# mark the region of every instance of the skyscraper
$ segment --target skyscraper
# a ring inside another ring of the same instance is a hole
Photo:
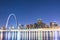
[[[29,28],[33,28],[33,24],[31,24],[30,23]]]
[[[45,28],[49,28],[50,27],[46,24],[45,23]]]
[[[45,23],[43,23],[43,22],[40,18],[37,22],[38,27],[40,28],[44,28],[45,27]]]
[[[59,25],[55,22],[50,22],[50,27],[52,27],[50,28],[55,27]]]
[[[26,29],[29,29],[29,25],[26,25]]]
[[[38,27],[37,23],[34,23],[33,26],[33,28],[38,28]]]

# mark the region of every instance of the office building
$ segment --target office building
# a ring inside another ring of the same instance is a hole
[[[50,22],[50,27],[52,28],[53,27],[57,27],[59,25],[55,22]]]
[[[45,23],[43,23],[43,22],[40,18],[37,22],[38,27],[40,28],[44,28],[45,27]]]

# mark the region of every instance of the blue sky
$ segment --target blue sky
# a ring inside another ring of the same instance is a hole
[[[32,24],[38,21],[36,20],[39,19],[39,18],[43,20],[43,22],[47,23],[48,24],[50,23],[48,22],[55,21],[59,24],[60,24],[60,1],[58,0],[28,0],[30,1],[26,0],[4,0],[6,1],[0,0],[0,27],[5,25],[6,24],[6,20],[7,20],[9,14],[14,13],[16,16],[19,24]],[[13,16],[12,16],[9,21],[9,25],[16,25],[15,21]]]

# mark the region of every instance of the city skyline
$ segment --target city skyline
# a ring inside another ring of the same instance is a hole
[[[18,22],[15,14],[12,13],[10,14],[9,15],[6,22],[5,26],[1,27],[3,28],[3,27],[8,28],[12,27],[10,28],[19,28],[23,29],[36,28],[55,28],[58,27],[56,28],[60,27],[54,20],[54,22],[50,22],[49,25],[43,22],[42,19],[38,19],[37,22],[32,24],[33,23],[24,25],[22,24],[18,24]],[[12,16],[14,17],[16,24],[17,25],[10,25],[8,26],[9,21]]]
[[[49,24],[49,22],[54,21],[56,21],[59,25],[60,23],[60,4],[59,0],[48,0],[50,1],[46,0],[47,1],[42,0],[38,1],[40,0],[36,1],[37,0],[33,1],[35,0],[26,1],[28,0],[24,1],[15,1],[17,0],[13,1],[12,0],[10,1],[0,1],[0,27],[6,24],[6,20],[7,20],[9,14],[14,13],[16,16],[19,24],[25,24],[23,25],[27,24],[31,24],[32,22],[32,24],[38,21],[36,20],[41,18],[44,22],[45,23]],[[9,26],[10,24],[15,25],[15,21],[13,17],[14,16],[12,16],[9,21]]]

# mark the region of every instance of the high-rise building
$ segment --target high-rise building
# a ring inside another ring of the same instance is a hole
[[[38,27],[37,23],[34,23],[33,26],[33,28],[38,28]]]
[[[50,27],[46,24],[45,23],[45,28],[49,28]]]
[[[30,23],[29,28],[33,28],[33,24],[31,24]]]
[[[4,30],[6,30],[6,27],[4,26],[1,28]]]
[[[37,23],[39,24],[43,23],[42,19],[38,19]]]
[[[44,28],[45,27],[45,23],[43,23],[43,22],[40,18],[37,23],[38,27],[40,28]]]
[[[29,25],[26,25],[26,29],[29,29]]]
[[[55,22],[50,22],[50,27],[55,27],[59,25]]]

